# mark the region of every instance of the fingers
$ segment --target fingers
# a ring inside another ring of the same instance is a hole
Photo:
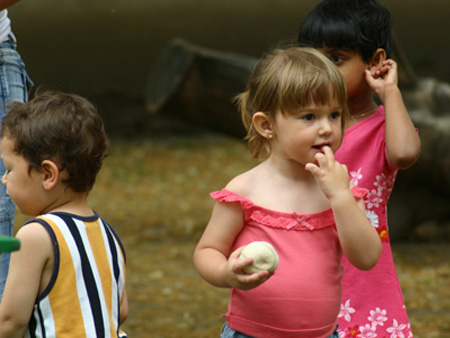
[[[328,146],[326,146],[322,148],[323,151],[325,156],[328,161],[334,161],[334,154],[330,147]]]
[[[378,97],[383,104],[386,98],[386,89],[391,88],[394,86],[398,86],[398,75],[397,64],[394,60],[389,59],[374,67],[369,70],[366,70],[366,78],[367,82],[371,88]]]
[[[260,285],[269,279],[273,274],[274,273],[270,273],[266,270],[264,270],[254,273],[250,274],[246,274],[241,270],[237,273],[236,274],[236,285],[233,287],[243,290],[249,290],[254,288]]]
[[[323,168],[334,162],[334,156],[333,152],[329,146],[326,146],[322,148],[322,153],[318,153],[315,155],[315,159],[318,166],[318,167]]]
[[[308,163],[305,167],[313,176],[327,198],[331,198],[337,195],[340,191],[348,189],[349,185],[349,179],[347,167],[335,160],[332,150],[328,147],[323,147],[322,153],[316,154],[315,159],[316,163]]]
[[[397,67],[397,63],[391,59],[387,59],[389,60],[386,60],[380,64],[370,69],[370,74],[373,78],[377,79],[378,78],[382,78],[387,74],[393,70],[396,71]]]
[[[316,176],[319,170],[320,170],[318,166],[316,164],[312,163],[307,163],[305,166],[305,170],[310,172],[313,176]]]
[[[323,153],[317,153],[314,158],[316,163],[307,163],[305,166],[305,170],[309,171],[313,176],[317,179],[324,174],[324,171],[327,171],[333,165],[335,161],[333,152],[330,147],[326,146],[322,148]]]
[[[245,246],[242,246],[231,253],[229,259],[228,259],[230,263],[230,267],[233,273],[238,274],[242,274],[245,267],[253,263],[253,258],[250,257],[246,259],[239,259],[239,257],[241,253]]]
[[[244,247],[244,246],[235,250],[230,256],[228,260],[229,269],[231,270],[232,278],[231,286],[243,290],[249,290],[258,286],[263,283],[273,275],[265,270],[256,273],[250,274],[246,274],[243,270],[245,267],[253,263],[253,258],[239,259],[239,257]]]
[[[245,267],[251,265],[253,262],[253,258],[249,257],[250,258],[242,259],[236,259],[236,261],[233,265],[232,263],[232,271],[237,274],[241,274],[245,273],[243,271]]]

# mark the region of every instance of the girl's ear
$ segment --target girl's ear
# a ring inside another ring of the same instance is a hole
[[[58,183],[60,175],[60,172],[58,167],[53,161],[49,160],[44,160],[41,165],[42,175],[42,180],[43,188],[46,190],[51,190]]]
[[[257,112],[253,115],[252,119],[253,125],[258,133],[263,137],[269,139],[273,137],[274,130],[273,127],[273,123],[271,119],[268,115],[263,112]]]
[[[387,57],[386,52],[383,48],[378,48],[373,55],[369,65],[370,67],[371,68],[381,64],[381,63],[385,61]]]

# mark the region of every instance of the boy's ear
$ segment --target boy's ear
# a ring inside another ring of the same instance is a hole
[[[256,130],[262,137],[267,138],[267,139],[272,138],[274,132],[273,128],[273,124],[271,119],[268,115],[263,112],[257,112],[253,115],[252,120],[253,124]]]
[[[386,51],[382,48],[380,48],[376,50],[372,57],[370,64],[370,68],[371,68],[380,64],[386,60],[387,56]]]
[[[60,175],[60,171],[58,165],[57,167],[56,163],[50,160],[44,160],[41,165],[42,177],[42,181],[43,187],[45,190],[49,190],[53,188],[58,183]]]

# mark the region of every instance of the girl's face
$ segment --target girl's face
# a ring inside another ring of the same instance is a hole
[[[1,138],[0,147],[1,157],[4,163],[6,170],[1,180],[2,184],[6,185],[7,193],[15,203],[21,212],[26,215],[38,215],[41,210],[39,204],[42,200],[39,194],[43,191],[40,179],[41,175],[37,170],[33,169],[30,172],[28,163],[23,157],[18,155],[13,151],[14,147],[14,141],[10,138],[6,136]]]
[[[337,66],[344,78],[347,88],[347,94],[348,100],[352,100],[360,98],[368,93],[371,95],[370,88],[365,77],[365,70],[369,69],[369,65],[365,63],[362,57],[357,53],[353,51],[349,51],[337,50],[329,48],[323,48],[319,50],[324,54]]]
[[[341,144],[342,136],[342,126],[341,121],[344,108],[334,99],[325,105],[321,105],[311,104],[296,111],[284,113],[278,112],[275,117],[275,138],[271,144],[271,153],[280,155],[286,159],[294,161],[304,165],[308,163],[314,162],[314,157],[318,152],[322,152],[323,146],[329,146],[335,152]]]

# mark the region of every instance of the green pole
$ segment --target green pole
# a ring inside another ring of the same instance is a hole
[[[0,236],[0,253],[4,252],[8,252],[15,251],[20,249],[20,240],[16,238],[8,236]]]

